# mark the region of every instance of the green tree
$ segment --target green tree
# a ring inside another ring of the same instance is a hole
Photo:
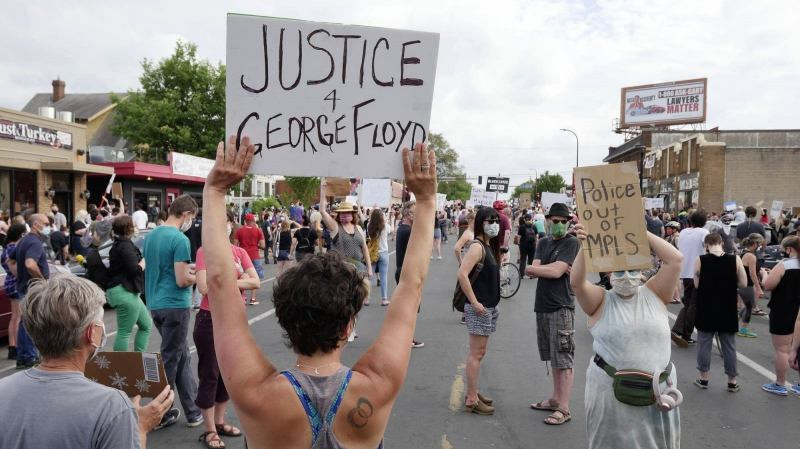
[[[538,177],[535,182],[535,191],[540,193],[545,192],[559,193],[562,188],[566,187],[566,184],[562,176],[558,174],[550,174],[547,170],[546,172]]]
[[[112,100],[116,105],[112,132],[130,141],[140,160],[158,163],[166,163],[169,150],[205,157],[213,157],[218,142],[224,134],[225,100],[225,66],[220,63],[213,65],[206,60],[199,60],[197,56],[197,46],[192,43],[178,41],[173,55],[156,63],[146,59],[142,63],[143,73],[140,78],[141,90],[129,91],[126,96],[112,96]]]
[[[281,206],[277,198],[273,196],[269,196],[254,200],[251,206],[255,214],[259,214],[265,209],[274,207],[279,209]]]
[[[286,182],[291,189],[290,201],[294,201],[298,200],[302,202],[304,206],[310,205],[314,198],[320,187],[320,178],[316,177],[285,177]]]
[[[451,147],[442,134],[431,133],[429,137],[429,142],[430,146],[435,152],[437,160],[437,175],[440,179],[438,185],[438,192],[447,194],[447,200],[453,200],[458,199],[465,201],[469,199],[472,186],[466,179],[466,175],[462,167],[459,163],[459,156],[457,151]]]
[[[512,193],[512,198],[518,198],[523,193],[531,193],[533,199],[533,195],[535,187],[535,182],[533,179],[529,179],[529,180],[520,185],[515,187]]]

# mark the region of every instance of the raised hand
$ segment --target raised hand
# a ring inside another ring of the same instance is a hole
[[[206,187],[212,188],[221,192],[227,192],[229,188],[245,178],[251,164],[254,152],[254,146],[250,142],[250,138],[246,136],[242,138],[240,146],[236,149],[236,135],[231,135],[226,146],[223,141],[218,144],[215,163],[207,178]]]
[[[437,187],[436,170],[436,159],[434,151],[429,151],[427,145],[419,143],[414,146],[413,157],[408,148],[403,148],[403,163],[406,183],[410,191],[414,193],[415,197],[419,200],[426,200],[435,199]]]

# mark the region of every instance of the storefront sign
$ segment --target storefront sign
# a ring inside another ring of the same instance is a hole
[[[256,156],[251,167],[253,173],[299,176],[323,176],[404,178],[400,150],[426,140],[428,136],[438,51],[439,35],[434,33],[232,14],[228,14],[227,22],[226,135],[249,136],[256,147]]]
[[[173,173],[179,175],[190,176],[202,178],[207,178],[213,166],[215,161],[213,160],[176,152],[171,152],[172,169]]]
[[[706,98],[707,78],[657,84],[643,85],[623,88],[621,95],[620,128],[626,128],[636,126],[647,126],[673,124],[681,124],[705,122],[706,108]]]
[[[638,164],[631,162],[624,163],[575,168],[575,174],[579,217],[586,229],[588,236],[583,246],[588,272],[603,272],[649,268],[651,266],[650,251],[643,219],[644,214],[643,203],[639,189]]]
[[[48,146],[68,150],[72,150],[72,134],[57,130],[46,128],[36,125],[0,119],[0,138],[4,138],[13,140],[26,142],[31,144]]]

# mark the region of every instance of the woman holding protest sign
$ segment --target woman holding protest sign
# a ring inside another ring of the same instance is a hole
[[[357,214],[361,214],[355,206],[347,202],[341,202],[335,211],[336,215],[335,219],[327,212],[326,181],[323,177],[321,182],[320,207],[323,222],[329,230],[332,241],[331,251],[338,252],[342,257],[355,266],[360,273],[365,273],[371,278],[373,274],[372,265],[363,228],[357,224]],[[364,305],[369,305],[368,300]]]
[[[295,367],[280,373],[264,355],[253,337],[241,304],[229,299],[238,295],[231,251],[226,241],[215,237],[224,233],[224,198],[229,188],[245,177],[253,157],[254,147],[246,136],[237,152],[233,135],[226,150],[222,143],[218,146],[216,161],[204,189],[203,246],[207,257],[218,262],[207,267],[211,314],[214,321],[215,348],[220,368],[251,447],[381,447],[385,430],[408,369],[416,316],[429,266],[432,226],[435,210],[436,174],[434,153],[418,143],[414,152],[402,151],[406,183],[417,198],[416,216],[420,219],[411,232],[406,262],[379,335],[374,343],[351,369],[341,365],[341,355],[367,292],[363,274],[358,272],[338,254],[312,256],[286,272],[277,282],[273,293],[277,318],[297,356]],[[319,409],[328,410],[322,416]]]
[[[589,448],[680,448],[680,419],[677,407],[682,401],[682,395],[673,387],[677,382],[674,364],[670,363],[671,351],[670,329],[666,305],[670,303],[681,268],[682,256],[670,243],[648,232],[647,239],[651,249],[662,262],[660,270],[644,284],[640,270],[616,271],[609,274],[612,290],[608,291],[588,281],[583,249],[579,252],[572,267],[570,282],[580,306],[588,316],[588,326],[594,339],[593,347],[595,354],[587,370],[585,397],[589,443]],[[582,245],[586,242],[587,232],[581,223],[575,226],[576,234]],[[639,388],[625,387],[632,384]]]

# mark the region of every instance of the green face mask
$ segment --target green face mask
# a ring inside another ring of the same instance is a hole
[[[553,223],[551,227],[551,232],[554,237],[559,237],[557,238],[563,237],[566,235],[567,229],[567,225],[563,223]]]

